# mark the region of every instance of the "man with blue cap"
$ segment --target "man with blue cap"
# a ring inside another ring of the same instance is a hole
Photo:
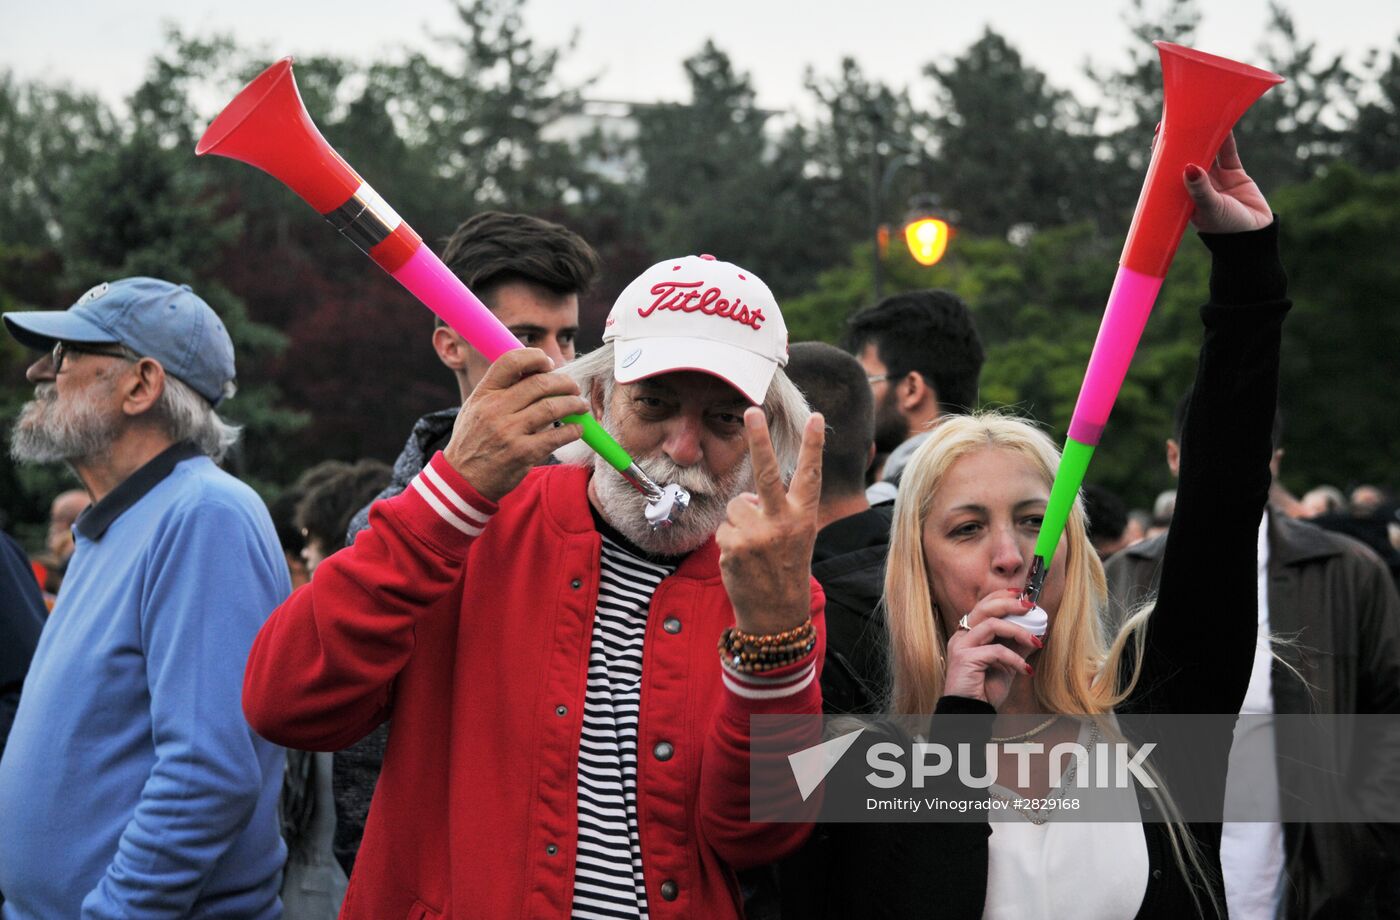
[[[11,452],[19,462],[66,462],[94,502],[75,522],[76,549],[56,605],[40,637],[0,768],[0,881],[4,918],[281,917],[276,885],[284,859],[276,812],[283,752],[253,733],[240,712],[240,686],[249,646],[264,618],[290,591],[288,574],[269,515],[257,494],[215,465],[239,435],[214,409],[235,390],[233,344],[215,312],[187,286],[139,276],[97,285],[66,311],[4,313],[4,325],[21,344],[44,353],[26,372],[36,391],[12,429]]]

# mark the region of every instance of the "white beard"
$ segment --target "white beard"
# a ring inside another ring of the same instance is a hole
[[[43,383],[36,386],[35,399],[25,404],[13,428],[11,438],[11,457],[19,462],[44,463],[81,460],[96,457],[108,451],[120,431],[121,418],[105,411],[99,402],[100,390],[91,387],[81,394],[59,400],[54,383]]]
[[[690,505],[667,526],[653,531],[645,516],[647,499],[601,456],[594,455],[592,482],[600,504],[602,517],[621,534],[641,549],[662,556],[678,556],[688,554],[704,544],[727,518],[727,506],[732,499],[753,487],[752,465],[748,455],[726,476],[718,480],[701,467],[681,467],[659,451],[655,457],[633,459],[660,485],[674,482],[691,493]],[[611,431],[611,413],[605,410],[601,422]]]

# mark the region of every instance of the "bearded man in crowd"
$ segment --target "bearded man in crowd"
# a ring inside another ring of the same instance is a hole
[[[245,682],[245,712],[265,736],[297,747],[331,749],[350,744],[392,717],[388,748],[342,915],[348,918],[488,916],[573,917],[738,917],[733,870],[771,862],[801,845],[808,825],[749,821],[749,771],[764,769],[763,754],[750,759],[750,715],[819,712],[824,602],[809,573],[820,492],[822,425],[783,374],[787,335],[778,306],[761,280],[739,267],[704,256],[668,260],[650,268],[621,293],[607,321],[604,347],[558,372],[538,348],[510,351],[492,366],[462,406],[450,442],[400,496],[376,503],[355,544],[323,562],[315,577],[272,616],[255,643]],[[590,409],[656,480],[677,482],[692,492],[691,504],[668,529],[651,530],[643,501],[610,465],[591,457],[533,468],[580,436],[580,427],[555,421]]]
[[[128,278],[90,289],[69,311],[4,313],[6,329],[22,344],[45,353],[26,372],[36,391],[14,427],[11,452],[19,462],[67,462],[93,501],[74,524],[75,544],[60,597],[41,634],[0,768],[0,879],[5,919],[233,916],[272,920],[282,915],[276,887],[286,852],[278,833],[276,804],[282,778],[282,751],[254,735],[238,709],[242,665],[258,627],[291,586],[269,513],[256,494],[216,465],[239,435],[214,409],[234,391],[234,347],[218,316],[189,287],[151,278]]]

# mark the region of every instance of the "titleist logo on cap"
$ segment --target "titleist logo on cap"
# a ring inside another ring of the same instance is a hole
[[[666,281],[655,284],[649,291],[656,298],[649,306],[638,307],[638,316],[646,318],[658,309],[689,313],[696,312],[727,318],[756,330],[760,329],[766,319],[761,308],[751,310],[737,297],[732,300],[725,298],[718,287],[711,287],[701,292],[702,281],[686,282]]]

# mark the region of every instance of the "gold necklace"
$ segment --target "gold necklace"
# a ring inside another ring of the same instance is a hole
[[[1043,732],[1061,718],[1061,714],[1055,714],[1044,722],[1028,731],[1018,734],[1002,737],[992,736],[989,741],[996,743],[1001,743],[1019,741],[1033,737]]]
[[[1038,808],[1026,808],[1016,803],[1027,800],[1022,796],[1009,797],[989,788],[989,795],[1004,802],[1009,809],[1015,812],[1035,826],[1042,826],[1049,821],[1054,811],[1044,811]],[[1079,759],[1075,758],[1063,776],[1058,790],[1052,789],[1057,799],[1063,799],[1066,791],[1075,781]],[[1097,724],[1090,722],[1089,727],[1089,747],[1092,748],[1100,742],[1101,736]]]

